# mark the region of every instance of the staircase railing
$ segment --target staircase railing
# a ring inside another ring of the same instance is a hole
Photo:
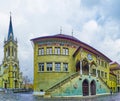
[[[53,85],[51,86],[53,87],[49,87],[46,91],[46,92],[50,92],[59,87],[63,85],[73,79],[79,75],[79,72],[75,72],[77,73],[74,73],[70,75],[62,80],[58,82]]]
[[[80,75],[79,72],[76,72],[63,79],[53,85],[46,90],[46,92],[51,92],[55,90],[56,88],[60,87],[71,80]],[[104,80],[99,76],[98,79],[100,79],[103,83],[106,87],[107,86],[108,89],[110,89],[110,88]],[[93,73],[92,76],[95,76]]]
[[[110,88],[104,80],[99,76],[98,78],[110,89]]]
[[[110,89],[110,88],[104,80],[99,76],[98,75],[98,79],[100,79],[104,84],[105,85]],[[97,75],[93,74],[91,75],[95,77]]]

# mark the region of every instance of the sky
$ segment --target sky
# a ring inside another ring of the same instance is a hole
[[[73,36],[93,47],[104,54],[109,58],[114,61],[120,63],[120,5],[120,0],[2,0],[0,4],[0,64],[2,64],[3,58],[3,53],[4,39],[7,38],[8,33],[8,29],[10,17],[10,12],[12,12],[12,17],[13,29],[15,38],[17,38],[18,42],[18,56],[20,65],[20,69],[23,73],[24,76],[28,76],[31,81],[33,80],[33,49],[32,42],[29,40],[34,38],[43,36],[50,35],[60,34],[60,28],[62,25],[62,34],[71,35],[72,35],[72,29],[73,31]]]

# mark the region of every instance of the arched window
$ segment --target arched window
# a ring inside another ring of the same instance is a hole
[[[12,47],[12,56],[14,56],[14,47]]]
[[[6,47],[5,54],[6,52],[6,58],[8,55],[8,51]]]
[[[8,56],[10,56],[10,45],[8,48]]]

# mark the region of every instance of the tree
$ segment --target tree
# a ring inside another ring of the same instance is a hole
[[[23,80],[24,88],[27,89],[28,89],[27,85],[29,84],[30,80],[28,77],[29,76],[23,76]]]

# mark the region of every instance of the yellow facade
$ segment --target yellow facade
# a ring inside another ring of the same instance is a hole
[[[63,46],[44,46],[38,47],[37,43],[36,45],[35,43],[34,49],[36,50],[34,54],[37,54],[35,55],[34,56],[34,60],[35,64],[33,65],[37,68],[34,68],[34,81],[35,85],[34,86],[34,90],[40,91],[40,89],[46,90],[47,88],[51,87],[51,85],[55,83],[56,82],[57,82],[66,76],[71,75],[71,73],[75,72],[75,68],[73,68],[73,65],[75,65],[73,58],[71,58],[73,53],[75,52],[75,48],[68,47],[70,48]],[[45,51],[45,55],[46,53],[46,48],[48,47],[52,47],[52,54],[54,54],[55,47],[60,47],[61,51],[62,54],[62,49],[64,48],[68,48],[69,50],[69,55],[54,55],[54,58],[53,55],[39,56],[38,53],[39,48],[43,48]],[[38,65],[39,61],[40,63],[44,63],[45,68],[44,69],[44,73],[43,73],[40,71],[38,71]],[[56,72],[55,69],[55,63],[61,63],[61,71],[59,72],[60,71]],[[48,62],[51,62],[53,66],[52,69],[52,73],[51,71],[47,71],[47,67],[46,69],[47,66],[46,66]],[[63,68],[63,64],[65,63],[70,63],[68,64],[69,66],[68,71],[64,71]],[[52,74],[54,73],[54,75],[50,75]],[[40,83],[43,82],[45,83]],[[44,85],[46,84],[47,86]]]
[[[114,85],[116,85],[116,82],[113,78],[112,80],[110,79],[111,77],[116,79],[116,77],[114,75],[110,74],[110,67],[109,63],[112,62],[111,60],[104,55],[93,48],[89,46],[75,38],[71,36],[67,36],[62,34],[58,34],[58,35],[53,36],[39,37],[41,38],[32,39],[34,46],[34,85],[33,83],[34,89],[34,94],[38,94],[40,91],[44,91],[46,92],[50,90],[48,89],[54,88],[58,89],[61,82],[61,88],[63,83],[63,82],[68,80],[70,76],[71,79],[74,74],[78,73],[81,79],[80,80],[86,79],[86,74],[87,76],[87,78],[92,78],[89,80],[96,78],[96,89],[100,82],[106,86],[110,89],[111,86],[114,88]],[[96,90],[96,92],[100,93],[102,92],[100,92]],[[116,89],[117,88],[115,88],[114,93]],[[112,86],[111,84],[112,81]]]
[[[110,73],[109,78],[109,84],[108,84],[112,91],[113,92],[115,92],[113,93],[117,92],[117,80],[116,75]]]
[[[116,76],[116,82],[117,92],[120,92],[120,65],[116,62],[114,62],[110,64],[110,69]]]
[[[0,88],[7,88],[11,89],[16,88],[21,88],[22,84],[22,73],[20,72],[19,63],[18,56],[18,52],[17,48],[18,48],[17,44],[17,40],[14,40],[14,38],[12,26],[11,15],[10,18],[10,22],[8,34],[7,40],[4,40],[4,58],[2,63],[0,67]]]

